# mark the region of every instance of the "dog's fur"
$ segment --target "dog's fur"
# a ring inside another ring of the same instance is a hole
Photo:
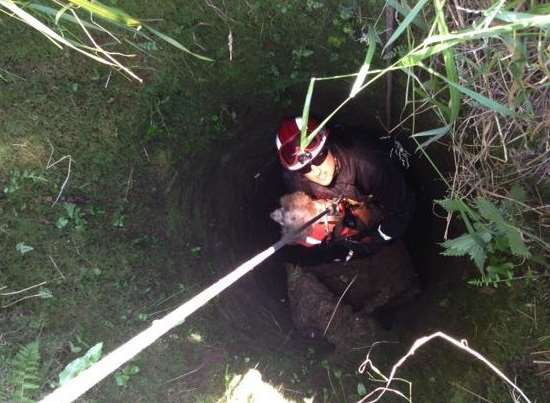
[[[300,191],[282,196],[280,200],[281,208],[275,210],[269,215],[272,219],[281,225],[281,230],[283,235],[297,229],[320,212],[318,205],[312,198],[303,192]]]

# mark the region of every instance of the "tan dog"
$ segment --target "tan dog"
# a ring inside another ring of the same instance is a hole
[[[303,231],[296,243],[310,247],[320,244],[334,235],[333,232],[337,224],[341,223],[346,210],[350,211],[353,216],[362,223],[363,227],[371,225],[379,218],[378,211],[371,206],[367,207],[364,203],[360,203],[349,199],[342,199],[334,208],[334,212],[321,218],[315,223]],[[332,200],[327,200],[321,199],[315,200],[303,192],[299,191],[294,193],[283,196],[280,200],[282,207],[274,211],[270,215],[272,219],[281,225],[282,234],[285,235],[299,228],[304,224],[333,204]],[[345,238],[357,236],[359,232],[357,229],[339,225],[337,236]]]
[[[320,213],[325,209],[325,205],[324,201],[314,200],[304,192],[300,191],[282,196],[280,200],[281,208],[277,209],[270,214],[270,217],[279,224],[281,225],[282,234],[285,235],[290,232],[295,230]],[[307,233],[310,229],[307,229],[303,232]]]

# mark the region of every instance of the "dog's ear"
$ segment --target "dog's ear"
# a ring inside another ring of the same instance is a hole
[[[283,226],[284,224],[284,218],[283,209],[281,208],[274,210],[270,215],[271,218],[280,225]]]

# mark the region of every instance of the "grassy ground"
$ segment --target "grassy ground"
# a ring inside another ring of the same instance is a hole
[[[0,99],[0,180],[3,192],[0,197],[0,284],[4,293],[38,287],[12,295],[2,295],[0,361],[7,364],[23,346],[38,339],[40,356],[39,390],[30,390],[26,396],[37,396],[49,390],[63,366],[102,340],[107,351],[148,325],[149,321],[192,295],[209,281],[209,273],[193,268],[204,264],[195,235],[177,228],[171,189],[180,188],[181,172],[177,176],[175,166],[190,166],[193,159],[206,156],[209,145],[231,138],[235,121],[260,99],[270,101],[266,109],[292,103],[285,93],[287,86],[299,84],[313,71],[339,72],[355,65],[351,50],[361,49],[344,31],[352,22],[335,3],[319,10],[294,3],[286,5],[237,2],[224,11],[198,1],[187,3],[183,9],[177,2],[166,2],[156,11],[145,2],[129,1],[117,4],[141,18],[162,18],[161,30],[191,47],[219,60],[212,64],[196,60],[169,46],[138,56],[136,72],[146,80],[142,86],[70,51],[61,51],[20,23],[3,15],[0,20],[4,45],[0,63],[3,78]],[[218,331],[206,308],[177,332],[151,348],[133,362],[141,371],[129,379],[131,387],[117,386],[114,377],[106,381],[88,399],[100,401],[202,401],[200,395],[217,395],[224,390],[226,369],[245,366],[244,359],[228,357],[219,338],[212,340]],[[13,365],[1,365],[2,388],[9,387]],[[318,26],[302,36],[302,27],[314,16],[322,17]],[[207,369],[178,381],[170,380],[204,365]],[[230,62],[227,36],[231,31],[234,41]],[[330,46],[327,26],[336,39]]]
[[[353,39],[356,19],[350,15],[354,2],[232,2],[222,3],[165,1],[157,10],[144,1],[117,1],[117,5],[142,18],[163,18],[158,26],[164,32],[218,61],[211,64],[199,61],[163,44],[131,62],[146,82],[141,86],[72,52],[59,50],[38,34],[3,14],[0,18],[3,45],[0,62],[0,284],[0,390],[10,388],[16,353],[29,343],[39,340],[40,364],[33,381],[40,389],[26,392],[26,397],[37,397],[50,390],[64,366],[100,341],[107,352],[212,281],[212,272],[200,268],[209,267],[209,259],[201,254],[201,236],[182,227],[175,192],[190,176],[194,161],[207,158],[211,147],[245,139],[239,124],[249,111],[260,108],[294,112],[301,109],[302,98],[293,98],[289,89],[304,88],[310,76],[353,72],[362,61],[365,47]],[[271,354],[247,351],[246,345],[235,348],[212,308],[207,308],[133,361],[140,373],[109,378],[87,396],[85,401],[213,401],[222,395],[231,376],[256,365],[276,384],[283,384],[287,394],[298,398],[315,393],[321,401],[349,401],[357,398],[367,380],[352,367],[321,360],[313,347],[300,354]],[[469,339],[511,374],[517,374],[538,401],[545,401],[539,377],[527,377],[535,372],[529,353],[548,350],[549,319],[545,306],[548,288],[520,283],[516,289],[495,292],[466,287],[448,297],[438,290],[418,308],[425,319],[415,325],[405,321],[397,330],[404,342],[439,326],[451,315],[449,329]],[[471,402],[472,395],[449,382],[455,382],[498,403],[508,393],[498,381],[457,354],[452,366],[439,350],[432,349],[419,365],[406,374],[426,401]],[[360,9],[365,22],[376,19],[379,8],[372,2]],[[38,287],[12,295],[6,294],[33,286]],[[229,32],[233,38],[232,51],[228,45]]]

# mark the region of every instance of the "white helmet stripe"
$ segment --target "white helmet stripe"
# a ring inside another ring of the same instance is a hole
[[[280,150],[281,146],[282,148],[282,144],[281,142],[278,135],[275,136],[276,140],[276,144],[277,150]]]

